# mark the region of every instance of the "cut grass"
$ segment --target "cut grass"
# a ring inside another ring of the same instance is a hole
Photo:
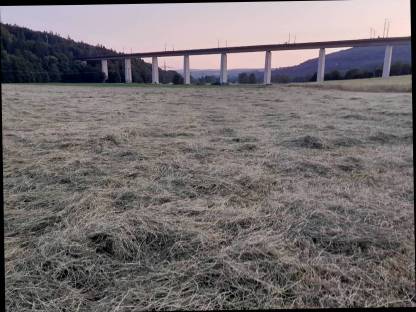
[[[411,93],[357,93],[283,86],[215,88],[181,87],[121,88],[117,87],[93,88],[87,86],[7,85],[2,87],[3,115],[6,293],[7,311],[110,311],[284,308],[414,306],[415,256]]]

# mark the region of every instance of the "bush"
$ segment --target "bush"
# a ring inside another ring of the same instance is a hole
[[[327,80],[339,80],[343,78],[339,71],[338,70],[335,70],[331,71],[331,72],[324,75],[324,79]]]
[[[172,79],[173,84],[177,85],[178,84],[183,84],[184,82],[184,80],[182,76],[177,73],[175,73]]]
[[[241,73],[238,76],[238,83],[244,84],[242,83],[247,83],[249,82],[249,78],[247,73],[245,72]]]
[[[251,73],[248,78],[248,82],[251,84],[256,84],[257,82],[257,81],[256,77],[254,73]]]

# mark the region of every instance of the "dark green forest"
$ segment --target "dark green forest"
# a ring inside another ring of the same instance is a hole
[[[88,57],[96,55],[103,55],[120,54],[115,51],[100,45],[95,46],[82,42],[77,42],[69,38],[64,38],[51,32],[34,31],[23,27],[1,23],[1,83],[27,82],[31,83],[42,82],[102,82],[105,78],[101,70],[101,65],[100,61],[84,63],[74,59],[81,57]],[[151,82],[151,65],[139,59],[132,59],[132,74],[133,82]],[[107,82],[124,82],[124,61],[108,61],[109,76]],[[176,71],[170,70],[166,71],[159,69],[159,75],[161,83],[180,83],[182,78]]]

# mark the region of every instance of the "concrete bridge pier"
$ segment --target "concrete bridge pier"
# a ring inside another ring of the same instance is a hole
[[[108,63],[106,59],[102,59],[101,62],[101,69],[104,74],[105,74],[105,78],[103,82],[107,81],[108,77]]]
[[[155,84],[159,84],[159,75],[158,62],[158,58],[154,56],[152,58],[152,83]]]
[[[189,85],[190,83],[190,70],[189,59],[189,55],[184,55],[184,84]]]
[[[268,85],[271,84],[271,51],[266,51],[265,58],[265,62],[264,79],[264,84]]]
[[[322,82],[324,81],[325,65],[325,48],[320,48],[319,52],[319,56],[317,74],[317,82]]]
[[[131,63],[131,59],[125,59],[125,83],[132,83],[132,78]]]
[[[391,62],[392,56],[392,52],[393,46],[387,45],[389,46],[386,46],[384,61],[383,67],[382,78],[388,78],[390,75]]]
[[[220,79],[220,84],[226,84],[227,82],[227,55],[226,53],[222,53],[221,56]]]

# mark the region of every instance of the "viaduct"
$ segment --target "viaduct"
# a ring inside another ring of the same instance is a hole
[[[272,51],[314,49],[319,49],[319,56],[317,72],[317,81],[321,83],[324,79],[325,67],[325,48],[385,46],[385,53],[382,76],[384,78],[389,78],[393,46],[409,44],[411,40],[410,36],[408,37],[397,37],[364,39],[317,42],[295,43],[260,45],[225,47],[201,49],[179,50],[122,54],[111,55],[80,58],[77,60],[86,61],[101,61],[101,68],[107,79],[108,77],[108,60],[124,60],[125,78],[126,83],[132,83],[131,62],[131,58],[152,58],[152,83],[159,84],[158,58],[162,57],[183,56],[184,61],[184,65],[183,75],[185,84],[190,84],[190,56],[195,55],[221,54],[220,69],[220,84],[227,84],[227,54],[232,53],[265,52],[264,84],[271,84],[271,61]]]

